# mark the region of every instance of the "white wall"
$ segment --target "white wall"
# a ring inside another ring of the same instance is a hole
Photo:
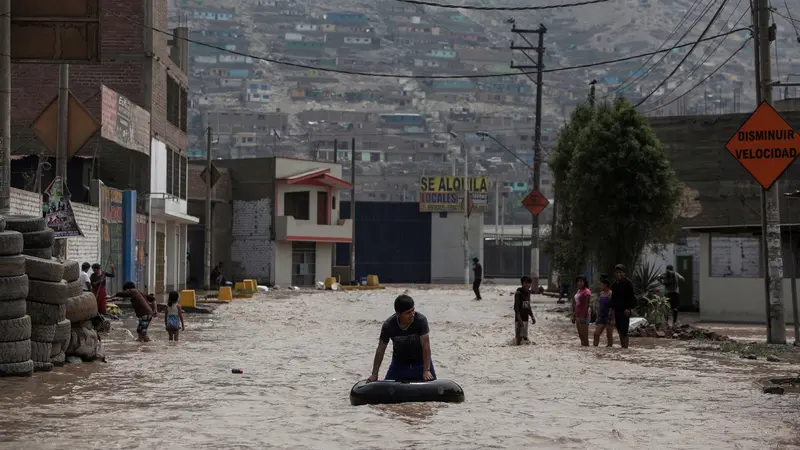
[[[464,256],[462,241],[464,221],[464,214],[448,213],[446,218],[440,217],[440,213],[431,213],[431,281],[435,283],[462,283],[464,279]],[[469,228],[469,260],[476,256],[483,264],[483,214],[474,214],[470,217]],[[470,280],[472,280],[471,262],[470,264]]]
[[[10,193],[11,213],[15,215],[33,216],[40,217],[42,216],[42,200],[40,195],[35,193],[12,188]]]
[[[151,184],[150,189],[151,193],[167,193],[167,188],[166,184],[167,180],[167,149],[166,144],[156,139],[152,139],[151,148]]]
[[[83,234],[83,237],[73,237],[67,238],[67,251],[66,256],[68,259],[77,261],[81,263],[86,262],[93,263],[100,262],[100,227],[101,221],[99,208],[84,204],[72,203],[71,205],[77,222]]]
[[[253,201],[233,200],[232,223],[231,266],[230,271],[231,281],[240,281],[244,279],[255,279],[262,283],[272,283],[274,254],[275,250],[271,235],[272,227],[273,204],[271,199],[266,198]],[[288,256],[291,258],[291,248]]]

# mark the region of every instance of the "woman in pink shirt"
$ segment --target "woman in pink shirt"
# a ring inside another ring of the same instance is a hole
[[[578,276],[576,279],[577,290],[574,296],[574,313],[572,321],[576,326],[582,346],[589,346],[589,324],[590,310],[589,306],[591,297],[591,293],[587,286],[587,282],[585,276]]]

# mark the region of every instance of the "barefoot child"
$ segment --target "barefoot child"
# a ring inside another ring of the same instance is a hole
[[[521,278],[522,287],[518,288],[515,294],[514,308],[515,314],[515,342],[517,346],[523,343],[530,343],[528,336],[529,325],[528,321],[529,317],[534,325],[536,320],[532,312],[530,301],[532,279],[526,275]]]
[[[587,286],[587,282],[585,276],[578,276],[576,279],[577,291],[574,297],[574,313],[572,321],[576,326],[582,346],[589,346],[588,328],[590,318],[589,307],[589,303],[591,299],[591,293]]]
[[[612,296],[610,280],[605,275],[601,275],[600,284],[600,290],[598,298],[599,311],[597,317],[595,331],[593,339],[593,343],[596,348],[599,344],[602,335],[605,330],[607,338],[607,347],[613,347],[613,311],[611,308],[611,298]]]
[[[165,324],[169,337],[169,341],[179,341],[179,332],[185,330],[182,309],[179,303],[179,293],[173,290],[169,295],[165,317]]]

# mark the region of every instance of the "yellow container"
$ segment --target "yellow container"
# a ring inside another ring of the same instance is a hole
[[[379,286],[379,282],[378,277],[377,275],[368,275],[367,280],[367,286]]]
[[[249,280],[244,280],[245,288],[248,292],[255,293],[257,290],[257,285],[256,280],[248,279]]]
[[[236,282],[234,286],[234,291],[239,292],[245,291],[245,283],[243,282]]]
[[[219,291],[218,298],[219,301],[228,302],[232,301],[233,299],[232,291],[230,287],[226,286],[227,287],[221,287]]]
[[[193,290],[182,290],[180,293],[179,300],[180,306],[184,308],[188,307],[193,308],[197,308],[196,296],[196,292]]]
[[[325,289],[330,290],[333,284],[337,282],[336,278],[332,277],[327,277],[324,284],[325,288]]]

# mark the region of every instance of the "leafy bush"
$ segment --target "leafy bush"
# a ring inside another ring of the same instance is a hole
[[[655,264],[645,263],[640,263],[635,267],[631,281],[634,288],[634,292],[637,297],[646,296],[654,293],[658,291],[660,287],[659,273],[657,272]]]
[[[638,303],[636,311],[637,316],[645,318],[650,325],[654,325],[657,327],[666,324],[671,314],[671,307],[667,298],[656,294],[652,294],[648,296],[642,296],[638,298]]]

